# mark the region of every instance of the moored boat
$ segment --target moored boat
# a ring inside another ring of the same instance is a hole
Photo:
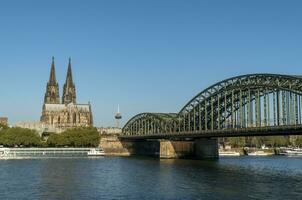
[[[302,149],[300,148],[293,148],[295,149],[290,149],[285,151],[284,154],[284,155],[289,156],[302,156]]]
[[[105,156],[105,153],[102,149],[98,148],[93,148],[92,150],[91,148],[89,152],[87,152],[88,157],[89,156]]]
[[[247,154],[250,156],[269,156],[274,154],[272,153],[270,153],[262,151],[257,151],[253,152]]]
[[[9,148],[0,148],[0,159],[6,159],[8,157],[10,150]]]
[[[0,159],[10,159],[39,158],[49,158],[68,157],[87,157],[87,153],[92,149],[90,148],[32,148],[28,147],[30,148],[0,148]]]
[[[219,156],[240,156],[240,153],[239,152],[231,151],[219,151]]]

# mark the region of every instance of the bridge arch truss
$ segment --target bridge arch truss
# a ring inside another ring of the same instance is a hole
[[[123,127],[123,135],[144,135],[178,133],[186,133],[197,132],[201,133],[209,131],[235,129],[245,129],[259,127],[270,127],[293,126],[301,125],[302,118],[301,115],[302,77],[296,76],[273,74],[249,74],[235,77],[221,81],[205,89],[188,102],[179,113],[166,114],[164,113],[143,113],[135,116]]]

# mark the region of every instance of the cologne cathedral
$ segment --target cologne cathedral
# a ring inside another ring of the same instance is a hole
[[[56,79],[54,58],[53,56],[51,67],[50,76],[49,80],[47,84],[42,113],[41,119],[41,123],[46,125],[64,129],[78,127],[88,127],[93,126],[93,119],[92,114],[91,107],[90,103],[86,104],[77,104],[76,99],[76,92],[75,85],[73,81],[72,74],[71,60],[69,58],[69,61],[66,79],[63,89],[62,101],[60,101],[59,91],[59,87],[58,83]]]

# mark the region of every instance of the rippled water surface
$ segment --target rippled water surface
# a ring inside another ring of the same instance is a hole
[[[229,158],[222,158],[216,161],[178,160],[162,160],[150,158],[141,158],[133,157],[129,158],[107,157],[97,159],[81,158],[8,160],[0,160],[0,199],[140,199],[246,199],[302,199],[302,158],[273,157],[259,158],[252,157]]]

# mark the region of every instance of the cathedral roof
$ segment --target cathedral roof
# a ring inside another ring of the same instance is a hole
[[[78,110],[78,111],[85,112],[90,112],[90,105],[88,104],[75,104],[71,103],[66,105],[64,104],[45,104],[45,110],[47,111],[51,111],[56,112],[63,111],[71,109],[75,109],[74,108]]]
[[[48,111],[60,111],[65,109],[67,107],[63,104],[45,104],[45,109]]]
[[[76,105],[78,109],[83,111],[90,112],[90,108],[89,104],[78,104]]]

